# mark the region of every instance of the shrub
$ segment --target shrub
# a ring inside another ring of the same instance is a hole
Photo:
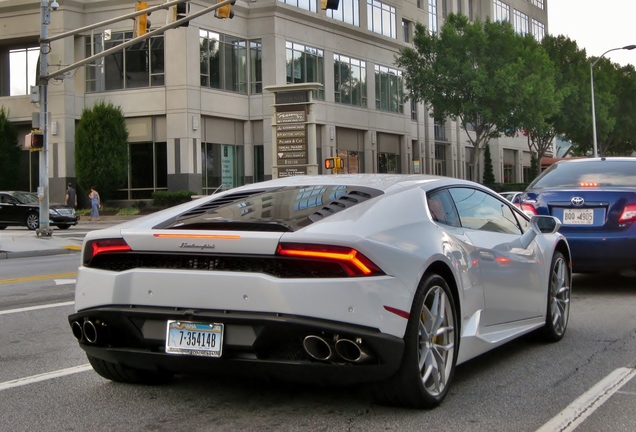
[[[161,208],[165,208],[170,207],[191,201],[194,194],[195,196],[195,192],[189,191],[179,191],[175,192],[165,191],[157,191],[152,194],[153,202],[153,206]]]
[[[127,216],[138,215],[141,211],[137,208],[122,208],[117,211],[116,215],[123,216]]]
[[[134,208],[140,210],[144,209],[147,205],[148,204],[144,201],[140,200],[136,201],[132,204],[133,209]]]

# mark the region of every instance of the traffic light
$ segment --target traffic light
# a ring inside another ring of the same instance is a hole
[[[331,157],[333,158],[329,158],[325,159],[325,165],[324,165],[326,169],[335,170],[333,169],[338,170],[343,168],[342,159],[339,157]]]
[[[181,19],[187,17],[190,8],[190,4],[186,1],[187,2],[180,3],[175,6],[173,10],[174,10],[174,21],[180,20]],[[181,24],[180,23],[180,27],[188,27],[189,25],[189,21],[187,21]]]
[[[323,10],[330,9],[337,10],[339,6],[339,0],[321,0],[321,9]]]
[[[220,19],[224,19],[227,18],[231,19],[234,17],[234,13],[231,9],[232,5],[233,5],[237,2],[235,0],[231,2],[220,7],[216,9],[215,10],[215,17]],[[217,0],[217,4],[223,1],[225,0]]]
[[[44,135],[42,131],[38,130],[33,130],[31,134],[31,149],[43,149],[44,145]]]
[[[150,13],[144,14],[135,17],[135,25],[134,29],[133,36],[136,37],[146,34],[149,29],[150,29],[151,23],[148,17]],[[146,2],[138,1],[136,5],[136,11],[140,11],[148,8],[148,3]]]

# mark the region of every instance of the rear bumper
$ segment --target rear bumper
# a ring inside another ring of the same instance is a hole
[[[573,267],[573,271],[577,273],[611,271],[617,271],[636,268],[636,256],[633,251],[636,250],[636,223],[629,230],[619,233],[593,233],[579,234],[563,233],[567,240],[571,250]]]
[[[101,359],[135,368],[179,373],[235,373],[268,376],[302,382],[340,384],[380,381],[388,378],[399,369],[405,344],[401,338],[384,334],[376,329],[317,319],[277,314],[230,312],[123,306],[109,306],[84,310],[68,317],[70,325],[88,320],[96,324],[98,331],[96,340],[90,344],[82,334],[79,341],[80,347],[90,355]],[[222,357],[216,358],[170,354],[165,352],[165,340],[167,321],[171,319],[224,324],[224,339]],[[309,335],[318,335],[329,341],[336,337],[354,340],[359,338],[369,355],[366,361],[358,363],[346,361],[336,354],[327,361],[320,361],[311,357],[303,348],[303,339]]]

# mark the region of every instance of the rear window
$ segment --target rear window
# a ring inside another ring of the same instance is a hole
[[[208,201],[155,227],[164,229],[239,230],[285,232],[294,231],[336,213],[383,194],[380,190],[366,187],[342,185],[308,185],[236,192],[228,194]]]
[[[636,187],[636,159],[633,161],[624,161],[598,160],[581,162],[563,163],[554,164],[541,174],[535,181],[530,184],[529,189],[536,188],[535,189],[561,187],[579,187],[587,185],[597,185],[600,187]]]

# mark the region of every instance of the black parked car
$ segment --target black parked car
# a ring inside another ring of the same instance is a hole
[[[39,200],[36,194],[30,192],[12,191],[0,191],[0,230],[4,229],[8,226],[26,226],[29,230],[34,230],[39,227]],[[61,229],[67,229],[71,226],[77,225],[78,221],[78,217],[73,208],[63,205],[49,204],[49,219],[51,225]]]

